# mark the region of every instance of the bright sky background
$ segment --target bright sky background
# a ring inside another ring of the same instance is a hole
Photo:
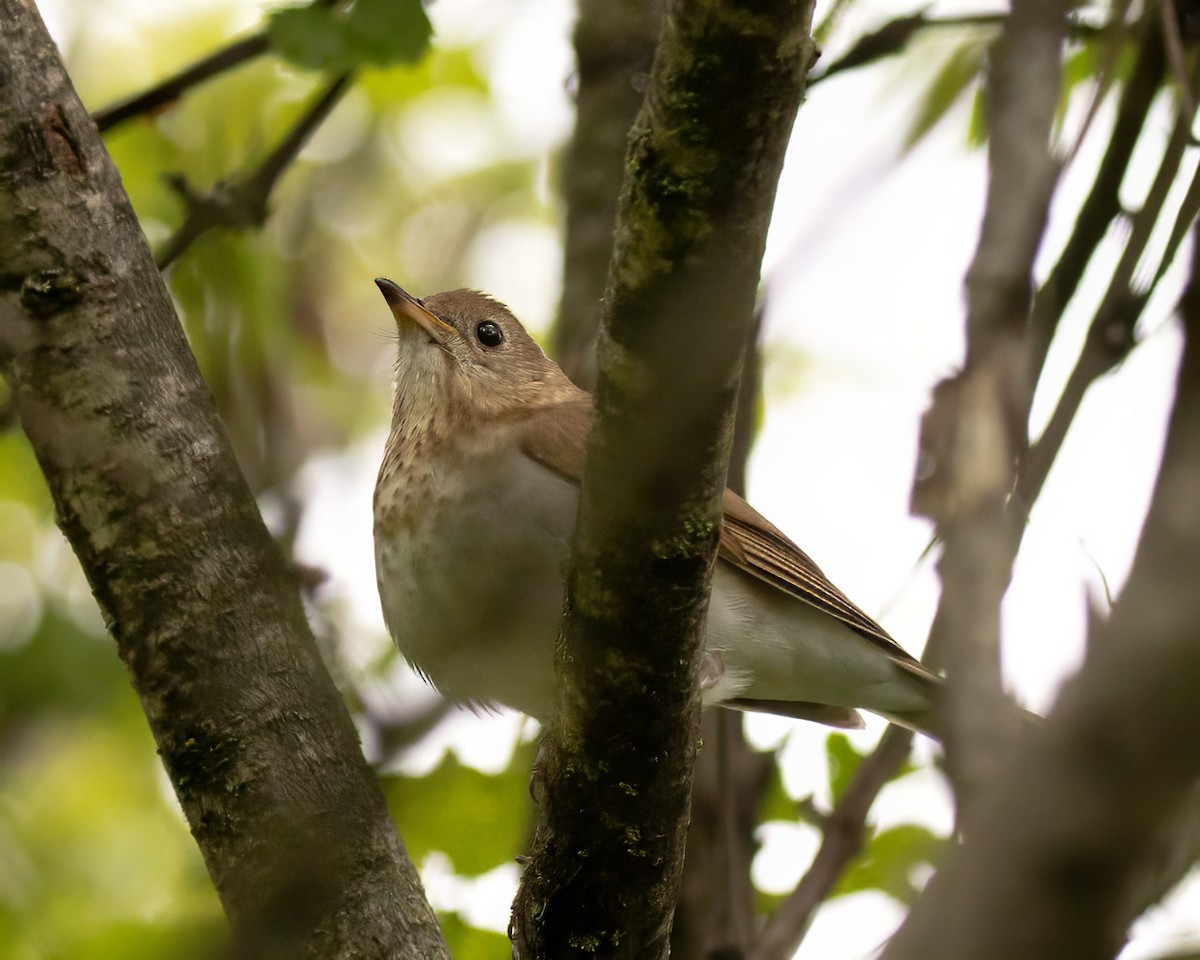
[[[962,277],[973,253],[985,188],[984,156],[965,149],[966,104],[907,157],[897,162],[912,107],[901,98],[942,63],[934,54],[839,77],[816,89],[802,109],[781,184],[766,257],[767,415],[751,464],[749,499],[816,559],[835,582],[917,654],[937,603],[938,583],[931,562],[918,562],[931,530],[907,511],[919,422],[932,386],[961,362],[963,347]],[[1178,271],[1152,306],[1143,344],[1118,372],[1091,390],[1035,511],[1004,608],[1005,675],[1015,694],[1034,710],[1045,710],[1082,654],[1086,606],[1105,604],[1102,576],[1115,593],[1123,583],[1156,470],[1181,340],[1168,315],[1180,286]],[[542,157],[569,136],[572,4],[565,0],[438,0],[429,7],[439,43],[477,42],[501,107],[498,118],[482,118],[444,99],[412,112],[404,123],[404,143],[436,170],[475,164],[492,151]],[[312,500],[298,546],[302,558],[331,571],[331,590],[346,597],[364,638],[383,637],[373,567],[370,496],[383,441],[382,433],[352,451],[311,464],[297,481]],[[561,264],[557,238],[549,228],[516,224],[491,229],[470,252],[470,283],[504,300],[534,330],[545,330],[557,304]],[[821,912],[798,957],[847,960],[871,955],[901,919],[901,909],[881,894],[841,897]],[[416,768],[430,767],[447,746],[478,767],[502,767],[516,738],[533,732],[519,717],[461,715],[407,763]],[[435,906],[460,909],[471,921],[503,931],[517,875],[514,866],[465,883],[444,863],[426,862],[422,871]],[[823,729],[771,717],[750,717],[749,733],[760,746],[783,742],[788,788],[824,797]],[[1134,960],[1200,940],[1200,882],[1195,874],[1169,905],[1143,920],[1125,960]],[[935,773],[921,773],[887,788],[874,816],[883,825],[914,819],[947,830],[950,807],[947,791]],[[813,831],[783,823],[768,825],[766,849],[756,864],[756,880],[774,890],[790,889],[816,848]],[[96,0],[114,9],[106,30],[134,20],[184,16],[221,0]],[[860,0],[845,17],[848,35],[920,6],[889,0]],[[1068,172],[1044,253],[1055,254],[1086,183]],[[1052,362],[1062,378],[1075,357],[1089,315],[1077,308],[1054,347]],[[934,3],[932,14],[989,12],[997,3]],[[58,37],[71,32],[55,1],[38,3]],[[1085,144],[1076,167],[1088,170],[1102,144],[1094,134]],[[377,273],[403,275],[404,266],[383,250]],[[1144,184],[1157,157],[1139,155],[1134,178]],[[854,736],[861,748],[878,738],[880,723]],[[1040,396],[1034,422],[1044,419],[1054,396]],[[1112,110],[1102,110],[1094,132],[1106,134]],[[255,9],[246,4],[246,27],[256,22]],[[1125,199],[1135,207],[1141,195],[1133,188]],[[397,677],[406,691],[420,682]],[[364,337],[380,323],[363,322]]]

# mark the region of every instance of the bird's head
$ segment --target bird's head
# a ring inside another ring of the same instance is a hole
[[[478,420],[536,408],[569,397],[576,389],[557,365],[547,357],[507,307],[480,292],[464,289],[443,292],[424,299],[413,297],[392,281],[380,277],[376,281],[397,323],[398,356],[396,366],[396,394],[410,404],[429,408],[427,413]]]

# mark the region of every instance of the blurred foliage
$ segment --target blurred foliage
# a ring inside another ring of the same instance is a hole
[[[390,319],[370,279],[385,272],[421,294],[470,282],[473,258],[507,226],[532,226],[558,237],[560,212],[547,182],[555,163],[504,116],[493,88],[485,39],[429,41],[429,23],[418,0],[358,0],[351,8],[285,7],[248,19],[245,2],[221,0],[175,15],[122,14],[120,5],[63,0],[68,35],[59,38],[73,81],[90,108],[128,95],[252,29],[268,28],[275,50],[188,92],[175,106],[114,128],[106,141],[150,241],[159,245],[183,218],[182,203],[162,177],[177,172],[199,190],[253,168],[286,133],[324,78],[308,68],[359,71],[354,86],[283,178],[271,203],[272,216],[262,233],[211,232],[194,244],[166,275],[181,321],[233,439],[239,460],[280,541],[291,550],[305,513],[296,476],[316,458],[380,436],[390,405]],[[53,524],[53,508],[32,454],[18,429],[0,427],[0,956],[22,960],[55,957],[219,957],[227,936],[219,905],[161,769],[145,722],[77,565]],[[521,853],[528,827],[531,749],[521,748],[500,774],[483,774],[448,754],[423,777],[382,776],[388,801],[416,863],[444,854],[460,877],[479,877]],[[912,40],[925,80],[910,124],[910,147],[941,123],[977,84],[993,29],[971,28]],[[878,888],[906,902],[943,841],[922,827],[904,824],[873,833],[836,892]],[[442,919],[457,956],[507,956],[502,934],[475,929],[449,906]],[[829,795],[840,797],[862,757],[845,734],[831,734],[827,746]],[[820,822],[813,801],[797,801],[774,776],[759,819]],[[335,640],[362,630],[341,597],[312,596]],[[1088,42],[1075,47],[1066,67],[1071,85],[1082,86],[1101,60]],[[768,377],[789,382],[804,371],[803,357],[768,356]],[[838,0],[821,28],[835,37],[856,4]],[[334,672],[351,687],[364,669],[348,658]],[[977,98],[973,138],[984,139]],[[897,89],[921,86],[911,75]]]
[[[879,890],[906,904],[912,904],[923,887],[922,867],[932,868],[939,860],[946,841],[925,827],[915,824],[903,824],[874,834],[867,839],[862,852],[842,875],[834,892],[834,897],[866,890]]]
[[[551,230],[558,214],[544,191],[545,158],[502,129],[485,150],[465,154],[437,141],[444,116],[500,124],[480,46],[428,43],[430,27],[419,1],[359,0],[346,14],[315,7],[277,9],[267,16],[273,42],[287,57],[262,56],[191,90],[169,109],[116,126],[105,139],[148,237],[157,246],[180,224],[184,207],[163,176],[178,172],[199,191],[254,168],[289,129],[324,78],[301,66],[359,69],[358,82],[284,176],[271,202],[272,219],[262,233],[211,232],[201,237],[167,273],[169,287],[188,337],[232,437],[241,465],[284,546],[290,548],[303,517],[296,476],[312,459],[376,436],[390,407],[390,318],[371,280],[386,272],[424,292],[463,284],[473,247],[488,230],[514,222]],[[221,907],[157,758],[146,721],[72,554],[53,523],[53,506],[25,437],[11,425],[0,431],[0,958],[220,957],[228,938]],[[58,38],[77,90],[91,109],[126,96],[253,29],[240,0],[213,0],[208,9],[151,17],[75,0],[66,4],[68,35]],[[447,757],[423,778],[383,777],[387,794],[417,862],[438,849],[467,877],[514,861],[527,833],[530,755],[522,750],[502,774],[490,777]],[[445,930],[456,956],[506,956],[506,938],[447,913]],[[357,629],[344,621],[345,603],[313,597],[336,635]],[[347,662],[334,671],[352,685],[362,668]]]
[[[950,110],[979,80],[986,56],[988,38],[976,36],[964,43],[954,45],[929,85],[912,120],[906,140],[906,145],[912,147],[922,140],[927,133],[946,116]]]
[[[384,66],[415,61],[426,51],[432,27],[419,0],[357,0],[348,10],[338,7],[314,4],[276,9],[270,14],[268,30],[272,46],[282,56],[301,67],[333,71],[346,71],[365,66]]]
[[[448,753],[434,770],[421,777],[384,776],[383,785],[390,809],[396,821],[404,826],[404,838],[410,856],[418,864],[433,850],[446,854],[459,875],[477,876],[505,863],[512,863],[524,848],[529,829],[530,795],[530,773],[535,759],[532,744],[516,751],[506,768],[498,774],[487,774],[464,765]],[[436,822],[422,816],[427,810],[438,810]],[[454,831],[446,832],[446,823],[454,824]]]
[[[479,929],[466,923],[458,913],[442,913],[440,917],[441,927],[452,956],[466,958],[493,958],[499,960],[512,955],[512,946],[506,934]]]

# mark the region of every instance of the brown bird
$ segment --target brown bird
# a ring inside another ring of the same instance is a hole
[[[562,609],[564,572],[577,509],[593,402],[538,347],[508,308],[479,292],[459,289],[418,300],[387,279],[376,279],[398,325],[393,417],[374,496],[376,575],[387,627],[405,658],[446,696],[469,704],[509,706],[545,722],[555,706],[554,648]],[[719,560],[714,572],[700,683],[704,702],[781,714],[843,727],[861,726],[859,707],[926,733],[941,682],[837,589],[806,554],[740,497],[726,490]]]

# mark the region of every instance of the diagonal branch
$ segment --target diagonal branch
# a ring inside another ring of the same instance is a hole
[[[1164,252],[1162,266],[1156,273],[1149,289],[1135,290],[1135,272],[1161,216],[1169,194],[1177,179],[1184,153],[1190,142],[1192,115],[1184,110],[1176,114],[1175,124],[1154,180],[1141,207],[1131,218],[1129,236],[1106,291],[1089,327],[1083,348],[1043,433],[1021,461],[1014,503],[1025,516],[1036,500],[1086,393],[1091,384],[1117,366],[1136,345],[1135,331],[1137,323],[1153,289],[1178,248],[1178,239],[1172,238]],[[1177,218],[1176,234],[1181,223],[1190,226],[1200,200],[1196,186],[1200,177],[1198,172]]]
[[[116,172],[30,0],[0,0],[0,73],[23,81],[0,84],[0,363],[53,497],[59,524],[79,558],[143,706],[168,774],[234,930],[236,957],[449,956],[413,868],[406,857],[345,706],[318,654],[292,573],[259,515]]]
[[[823,824],[821,843],[810,867],[795,889],[785,898],[770,919],[750,956],[750,960],[787,960],[792,957],[807,932],[818,907],[826,900],[849,865],[861,850],[868,814],[879,792],[897,773],[908,756],[913,736],[909,730],[893,725],[888,727],[875,750],[858,768],[849,785]]]
[[[998,29],[1006,24],[1007,14],[973,14],[933,18],[923,11],[893,18],[878,28],[861,36],[847,52],[810,78],[810,87],[840,73],[872,65],[882,60],[905,53],[915,37],[924,32],[941,30]],[[1085,22],[1074,20],[1068,26],[1073,37],[1088,38],[1109,27],[1097,28]],[[1113,25],[1118,29],[1124,29],[1119,22]]]
[[[225,47],[210,54],[145,90],[93,113],[92,118],[101,132],[105,132],[136,116],[155,113],[171,105],[190,89],[239,66],[269,51],[271,46],[269,31],[263,30],[233,42]],[[331,7],[338,0],[313,0],[313,6]]]
[[[1041,370],[1059,320],[1078,287],[1088,263],[1121,210],[1119,191],[1136,144],[1164,75],[1165,65],[1160,22],[1151,8],[1143,16],[1135,49],[1135,61],[1122,90],[1109,143],[1090,191],[1079,211],[1073,231],[1049,276],[1036,295],[1030,325],[1032,333],[1030,369]]]
[[[184,199],[187,209],[184,221],[163,245],[156,259],[160,270],[165,270],[203,233],[214,228],[245,229],[261,227],[268,215],[268,202],[276,183],[301,150],[312,134],[334,108],[349,87],[353,75],[346,73],[334,79],[299,119],[284,139],[251,174],[239,180],[217,184],[208,195],[196,193],[179,175],[171,179],[171,184]]]
[[[236,41],[198,61],[142,92],[97,111],[92,115],[99,131],[105,132],[136,116],[155,113],[171,105],[190,89],[265,53],[271,48],[266,30]]]

